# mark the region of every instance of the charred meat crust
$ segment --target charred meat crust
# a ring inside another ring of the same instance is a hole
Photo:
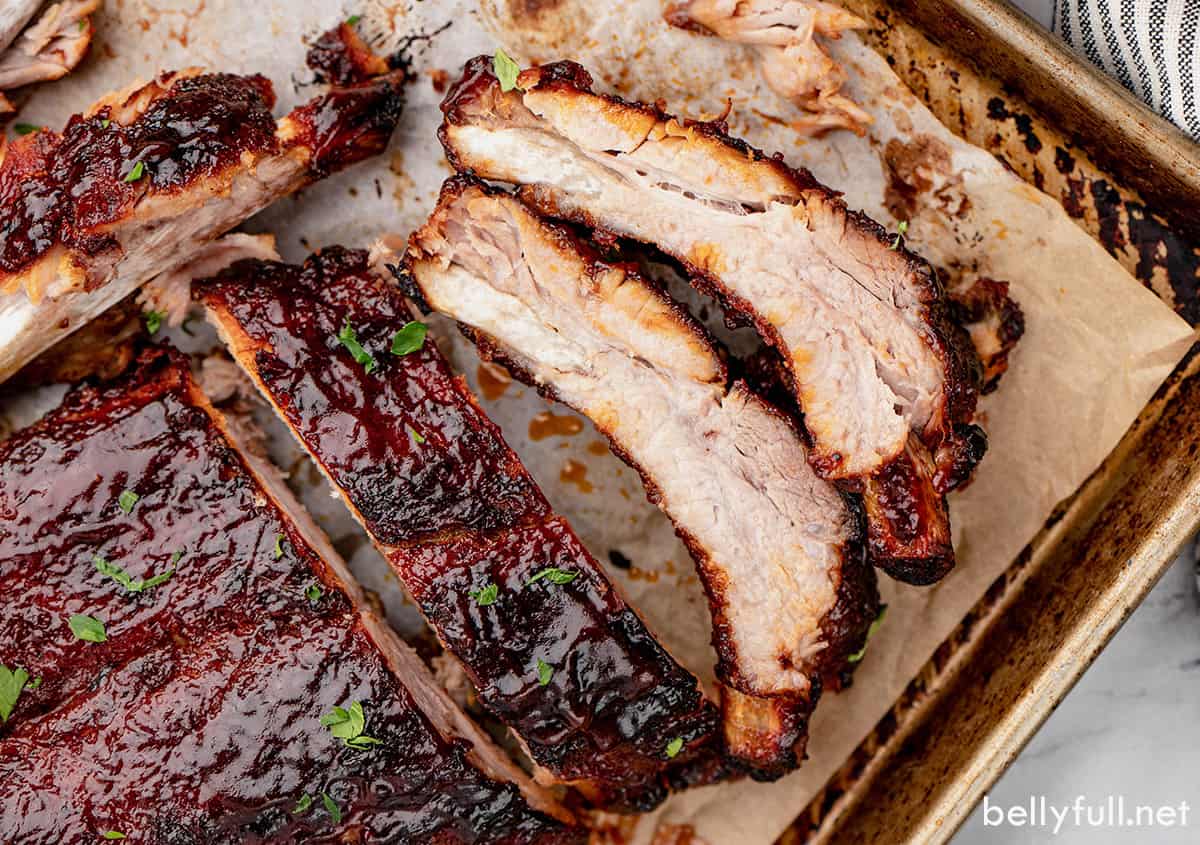
[[[989,393],[996,388],[1001,377],[1008,370],[1009,356],[1025,332],[1024,315],[1019,305],[1009,294],[1009,283],[980,276],[966,287],[957,287],[950,292],[950,298],[957,322],[967,327],[973,337],[978,329],[985,335],[976,344],[983,369],[981,393]]]
[[[269,262],[244,262],[195,287],[241,361],[363,522],[449,652],[462,664],[488,710],[514,729],[546,777],[576,786],[590,801],[619,810],[645,811],[664,799],[671,783],[684,781],[704,763],[714,753],[717,713],[693,678],[651,636],[565,522],[553,514],[532,478],[431,342],[402,358],[389,353],[390,338],[411,317],[400,293],[368,271],[366,253],[333,248],[310,257],[302,268]],[[338,347],[335,336],[347,324],[378,362],[370,374]],[[551,566],[577,574],[565,585],[530,578]],[[497,586],[496,600],[482,604],[477,597],[489,585]],[[665,745],[678,736],[685,748],[669,759]],[[541,683],[538,660],[551,667],[550,679]]]
[[[499,113],[501,123],[511,114],[515,126],[531,118],[515,97],[554,93],[584,96],[616,124],[674,125],[713,157],[753,179],[759,192],[820,208],[864,239],[904,276],[918,304],[916,334],[940,364],[937,403],[917,434],[921,441],[920,454],[932,454],[933,462],[916,461],[922,475],[909,485],[908,499],[922,506],[920,511],[888,524],[872,525],[873,548],[887,570],[926,583],[943,575],[954,562],[943,493],[957,485],[970,473],[969,461],[982,456],[978,448],[960,448],[961,432],[974,414],[980,380],[980,364],[965,330],[954,320],[941,285],[931,266],[888,236],[884,229],[865,215],[846,208],[838,195],[818,183],[808,172],[789,167],[779,156],[769,157],[728,135],[724,123],[679,121],[655,107],[592,93],[588,72],[574,63],[561,62],[522,72],[518,82],[522,92],[502,94],[485,58],[469,61],[462,79],[443,101],[444,122],[439,134],[452,165],[461,170],[472,164],[460,158],[452,136],[452,127],[488,120],[485,113]],[[847,473],[845,454],[818,444],[811,456],[812,465],[826,477],[837,478],[869,497],[888,494],[896,476],[915,463],[900,452],[872,470],[873,480]],[[719,275],[697,265],[686,255],[674,255],[702,291],[714,296],[779,350],[787,349],[778,330],[752,305],[723,283]],[[583,203],[562,204],[552,185],[534,183],[519,189],[524,201],[546,214],[595,228],[605,228],[605,221],[594,218]],[[890,511],[905,497],[890,495],[886,501],[869,502],[868,513],[871,520]],[[904,520],[933,529],[931,536],[902,540]],[[784,356],[788,387],[797,396],[800,389],[788,355]],[[979,438],[967,438],[977,447]]]
[[[840,550],[835,603],[819,624],[825,646],[805,668],[812,688],[804,694],[763,694],[742,671],[730,620],[726,617],[727,600],[720,566],[707,566],[710,551],[683,525],[676,521],[676,531],[700,566],[713,615],[713,642],[718,658],[717,675],[724,687],[722,705],[727,718],[726,744],[737,760],[754,778],[773,779],[796,767],[803,755],[807,720],[824,684],[836,689],[848,683],[851,673],[846,658],[862,647],[869,624],[876,617],[879,603],[874,574],[866,559],[861,508],[851,496],[842,495],[851,525],[850,535]],[[769,405],[743,383],[727,384],[727,372],[708,335],[689,313],[660,289],[644,281],[630,266],[599,260],[597,250],[563,226],[539,219],[542,233],[564,254],[574,253],[591,279],[600,280],[618,266],[626,273],[626,284],[640,285],[659,301],[675,326],[693,337],[713,358],[715,388],[751,401],[772,417],[784,423],[801,439],[794,419]],[[389,267],[404,289],[420,294],[415,265],[427,259],[421,244],[428,230],[430,242],[436,242],[440,211],[464,196],[467,203],[480,196],[513,201],[511,194],[461,174],[444,183],[437,211],[426,228],[413,235],[404,265]],[[532,386],[551,401],[568,401],[553,385],[535,376],[495,338],[475,327],[459,322],[459,328],[475,345],[483,358],[504,365],[516,378]],[[595,420],[599,431],[608,437],[613,451],[640,474],[649,500],[660,506],[665,498],[656,478],[648,472],[601,421]],[[753,741],[730,735],[728,721],[735,706],[756,722],[767,721],[771,725],[755,734]]]
[[[349,23],[343,22],[336,27],[326,32],[312,45],[306,57],[306,64],[326,81],[342,86],[358,83],[386,73],[389,69],[388,62],[374,53]]]
[[[405,842],[581,843],[584,834],[531,810],[514,784],[497,781],[479,769],[465,743],[440,731],[413,690],[431,677],[400,676],[354,594],[229,440],[220,418],[196,391],[184,355],[151,347],[130,374],[106,388],[78,388],[49,416],[0,445],[0,579],[8,603],[0,627],[0,663],[24,667],[43,682],[23,693],[0,733],[0,839],[7,841],[73,841],[112,828],[150,843],[251,842],[302,839],[331,833],[329,814],[292,812],[301,795],[328,793],[340,805],[343,837],[364,829],[384,831]],[[346,748],[318,722],[322,714],[353,699],[364,703],[367,733],[381,742],[362,751]],[[174,570],[164,583],[135,594],[97,570],[94,554],[138,577]],[[75,640],[65,622],[72,613],[87,613],[105,622],[108,639],[97,644]],[[70,751],[84,734],[91,748],[113,763],[97,778],[95,760]],[[117,505],[123,489],[139,495],[129,514]],[[322,588],[317,601],[305,594],[315,584]],[[54,771],[53,784],[37,772]]]

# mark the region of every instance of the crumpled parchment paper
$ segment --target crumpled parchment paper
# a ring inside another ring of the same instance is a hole
[[[812,724],[811,757],[799,772],[774,784],[737,783],[680,794],[638,824],[633,839],[647,843],[661,825],[686,825],[712,845],[769,843],[787,826],[866,735],[950,631],[1043,524],[1055,505],[1073,492],[1109,452],[1193,340],[1191,328],[1128,275],[1051,200],[1006,171],[992,156],[954,137],[910,93],[881,58],[850,33],[832,48],[851,74],[847,89],[876,119],[865,138],[841,131],[820,139],[801,138],[786,123],[798,113],[763,84],[749,50],[667,27],[659,0],[604,4],[573,0],[532,4],[510,1],[426,0],[422,2],[282,0],[109,0],[99,22],[95,54],[77,73],[36,93],[19,120],[56,126],[106,92],[164,69],[196,65],[215,71],[262,72],[276,83],[281,112],[317,92],[303,63],[306,41],[350,14],[385,47],[405,47],[415,75],[407,111],[389,156],[345,172],[267,210],[247,228],[275,233],[284,258],[297,261],[311,249],[335,243],[366,247],[382,232],[408,232],[424,220],[449,169],[435,136],[442,81],[454,81],[465,59],[500,45],[522,62],[572,58],[590,68],[599,85],[643,101],[664,98],[670,111],[695,118],[718,115],[731,99],[730,131],[767,152],[779,151],[846,195],[847,201],[894,228],[899,214],[909,220],[908,241],[934,263],[1008,280],[1025,313],[1028,328],[997,391],[982,400],[979,413],[992,443],[972,486],[950,498],[959,566],[942,584],[919,590],[880,578],[889,611],[848,691],[823,698]],[[589,424],[539,399],[531,389],[482,374],[470,345],[442,323],[442,343],[546,491],[680,660],[710,682],[709,613],[688,557],[663,515],[646,503],[637,476],[611,455]],[[380,593],[397,627],[415,631],[415,615],[385,565],[277,426],[272,453],[364,583]],[[888,159],[898,156],[919,168],[932,186],[901,209],[890,195]],[[195,350],[213,344],[211,336],[192,339],[172,334]]]

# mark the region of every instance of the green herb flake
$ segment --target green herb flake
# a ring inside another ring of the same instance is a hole
[[[323,596],[323,590],[319,585],[314,583],[309,586],[305,591],[305,595],[308,600],[313,603],[319,602]]]
[[[140,497],[135,493],[129,490],[125,490],[120,495],[118,499],[118,504],[123,513],[127,515],[131,513],[133,509]]]
[[[43,679],[40,675],[31,681],[27,686],[27,690],[33,691],[37,689],[42,685]]]
[[[532,584],[544,579],[556,585],[564,585],[570,583],[578,577],[578,572],[561,569],[553,566],[542,569],[527,581],[527,584]]]
[[[282,544],[284,539],[284,534],[277,534],[275,538],[274,553],[274,557],[277,561],[282,558],[284,554],[284,549]]]
[[[122,179],[126,183],[131,183],[136,182],[142,178],[145,172],[145,164],[141,161],[137,161],[127,175]]]
[[[346,25],[353,27],[361,21],[362,16],[357,14],[349,17],[345,20]]]
[[[32,124],[24,123],[18,123],[13,127],[17,135],[24,136],[41,131],[43,127],[40,127]]]
[[[101,129],[108,129],[111,124],[111,119],[105,117],[101,122]]]
[[[492,605],[497,601],[499,589],[497,585],[493,583],[489,583],[479,590],[473,590],[469,592],[470,597],[474,599],[479,606],[488,606]]]
[[[122,840],[126,838],[125,834],[119,831],[113,830],[108,830],[102,834],[102,838],[108,840]]]
[[[848,657],[847,661],[852,664],[856,663],[861,661],[865,655],[870,638],[874,635],[884,620],[887,610],[886,604],[881,609],[877,617],[873,620],[868,629],[863,645],[860,650]]]
[[[308,812],[312,805],[313,801],[312,797],[306,793],[301,796],[291,811],[292,815],[301,815]]]
[[[69,627],[77,639],[94,643],[104,643],[107,639],[106,630],[103,622],[91,616],[82,614],[75,614],[69,618]]]
[[[135,579],[119,566],[111,563],[99,555],[94,555],[92,561],[97,570],[114,580],[131,593],[141,593],[165,583],[176,572],[173,568],[146,579]],[[173,558],[173,563],[177,560]]]
[[[86,31],[88,24],[87,18],[82,18],[77,23],[78,32],[82,32]]]
[[[550,682],[553,672],[553,668],[539,657],[536,662],[539,686],[547,686]]]
[[[420,434],[416,429],[411,426],[406,426],[409,435],[414,444],[419,446],[426,442],[426,437]]]
[[[26,670],[22,667],[18,667],[12,670],[0,664],[0,722],[6,722],[11,714],[19,697],[26,686],[29,676]],[[37,684],[28,686],[31,690],[40,684],[40,678]]]
[[[682,750],[684,743],[682,737],[677,737],[673,739],[666,745],[665,752],[668,759],[674,758]]]
[[[903,221],[900,221],[897,227],[897,233],[894,237],[890,248],[897,251],[908,229],[909,224],[907,220]]]
[[[143,313],[143,318],[147,331],[152,335],[156,334],[161,327],[166,316],[164,312],[152,310]]]
[[[501,86],[502,92],[507,92],[517,87],[517,81],[520,71],[520,66],[501,49],[497,48],[493,58],[493,71]]]
[[[391,349],[392,354],[399,356],[407,355],[417,351],[423,347],[428,331],[426,324],[418,321],[411,321],[393,335]]]
[[[348,709],[335,706],[331,712],[322,716],[320,720],[321,725],[329,729],[332,736],[342,740],[345,745],[356,750],[364,750],[370,746],[380,744],[379,740],[363,734],[365,726],[365,715],[362,703],[355,700]]]
[[[340,809],[336,802],[326,793],[322,791],[321,796],[323,805],[330,816],[334,824],[340,824],[342,818],[342,814]]]
[[[376,360],[358,341],[356,332],[351,325],[347,316],[345,324],[338,334],[337,339],[351,354],[356,362],[363,365],[365,373],[370,374],[377,368],[378,364]]]
[[[184,553],[183,550],[177,550],[172,554],[171,558],[171,562],[173,566],[178,564]]]

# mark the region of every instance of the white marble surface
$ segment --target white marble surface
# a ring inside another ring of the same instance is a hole
[[[1181,801],[1190,805],[1186,826],[1130,828],[1089,826],[1085,815],[1077,826],[1073,809],[1065,814],[1057,835],[1054,831],[1055,814],[1047,810],[1047,827],[1000,823],[998,810],[990,810],[988,825],[981,805],[955,838],[955,845],[1014,845],[1050,843],[1099,845],[1200,842],[1200,625],[1194,547],[1177,561],[989,794],[988,804],[1005,810],[1016,805],[1029,806],[1030,798],[1044,796],[1047,806],[1071,805],[1080,796],[1100,809],[1110,796],[1125,796],[1125,815],[1132,816],[1134,805],[1173,806],[1178,817]],[[1016,0],[1017,4],[1046,26],[1050,24],[1054,0]]]

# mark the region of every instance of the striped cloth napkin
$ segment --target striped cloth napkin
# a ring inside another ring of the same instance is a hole
[[[1196,140],[1200,142],[1200,103],[1197,96],[1197,86],[1200,82],[1200,0],[1054,0],[1054,29],[1067,43]]]

